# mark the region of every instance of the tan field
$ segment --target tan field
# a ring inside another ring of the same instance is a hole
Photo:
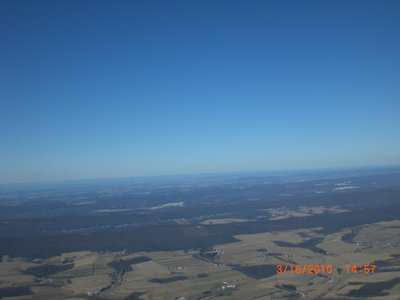
[[[331,213],[340,213],[347,212],[349,211],[345,209],[337,206],[327,207],[321,206],[317,206],[319,207],[301,207],[297,210],[292,210],[285,208],[277,208],[269,209],[265,210],[270,214],[270,220],[277,220],[286,219],[292,217],[305,217],[318,214]]]
[[[125,299],[134,292],[141,299],[188,299],[281,299],[292,297],[298,297],[306,299],[349,299],[348,292],[359,289],[365,284],[389,281],[400,277],[400,269],[397,261],[397,269],[381,271],[388,267],[376,265],[376,272],[367,275],[361,272],[354,273],[346,271],[346,264],[362,266],[381,261],[389,261],[400,253],[400,220],[367,225],[357,228],[353,243],[343,242],[342,237],[355,229],[349,229],[323,236],[319,228],[240,235],[234,236],[240,241],[232,243],[217,245],[213,248],[219,253],[213,260],[202,257],[198,251],[185,252],[181,251],[138,253],[115,252],[105,253],[83,252],[65,253],[57,257],[53,257],[41,262],[28,262],[21,259],[4,257],[0,265],[0,287],[17,286],[30,286],[34,295],[21,297],[8,297],[12,299],[85,299],[90,295],[97,295],[106,299]],[[30,267],[51,264],[59,264],[66,261],[73,263],[73,267],[45,278],[37,278],[22,272]],[[332,273],[308,274],[308,272],[297,274],[290,265],[333,265]],[[110,264],[115,259],[129,260],[144,256],[147,257],[147,261],[135,263],[123,274],[117,274]],[[382,291],[387,294],[372,299],[399,299],[400,283]],[[257,266],[272,266],[272,272],[260,278],[252,274]],[[320,239],[316,246],[327,253],[300,246],[305,242],[312,239]],[[290,266],[286,274],[276,275],[276,264]],[[239,265],[247,269],[239,269]]]
[[[247,222],[250,220],[243,219],[228,218],[224,219],[211,219],[205,220],[201,222],[200,223],[200,224],[205,225],[225,224],[234,223]]]

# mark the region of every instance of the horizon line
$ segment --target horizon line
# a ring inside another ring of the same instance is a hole
[[[0,186],[15,186],[32,185],[47,184],[70,183],[74,183],[82,181],[120,180],[135,179],[145,179],[169,177],[196,176],[218,176],[240,174],[247,175],[265,173],[271,173],[271,175],[279,176],[278,173],[290,173],[283,176],[295,175],[295,173],[302,172],[306,173],[309,172],[347,171],[356,170],[393,169],[400,168],[400,163],[395,163],[397,164],[373,165],[346,166],[336,167],[306,168],[296,168],[292,169],[288,168],[284,169],[273,169],[233,171],[221,171],[199,172],[176,173],[153,175],[141,175],[106,177],[87,177],[72,179],[39,180],[35,181],[24,181],[0,182]]]

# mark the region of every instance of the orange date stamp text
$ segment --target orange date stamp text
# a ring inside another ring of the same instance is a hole
[[[376,264],[365,264],[361,265],[353,264],[347,264],[343,267],[335,266],[332,264],[306,264],[302,265],[298,264],[276,264],[276,272],[278,275],[291,274],[308,274],[312,275],[325,274],[333,274],[333,272],[341,272],[357,274],[358,273],[367,275],[375,273],[376,269]]]

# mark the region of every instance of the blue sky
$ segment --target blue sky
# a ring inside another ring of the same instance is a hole
[[[324,168],[400,164],[400,1],[354,1],[337,1],[0,1],[0,183],[10,182],[208,172]]]

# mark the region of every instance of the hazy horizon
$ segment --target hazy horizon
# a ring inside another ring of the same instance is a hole
[[[370,171],[374,172],[379,171],[391,171],[399,169],[400,171],[400,164],[394,164],[390,165],[369,165],[349,166],[335,167],[315,168],[283,169],[274,169],[268,170],[264,169],[254,170],[219,171],[209,172],[184,173],[141,175],[122,176],[112,177],[91,177],[73,178],[53,179],[47,180],[25,181],[0,182],[0,186],[17,185],[17,186],[32,185],[67,183],[91,181],[111,181],[145,179],[150,179],[148,180],[159,178],[175,178],[179,177],[190,178],[218,177],[233,176],[269,176],[273,177],[286,176],[300,176],[322,174],[331,172],[336,173],[358,171],[363,172]]]

